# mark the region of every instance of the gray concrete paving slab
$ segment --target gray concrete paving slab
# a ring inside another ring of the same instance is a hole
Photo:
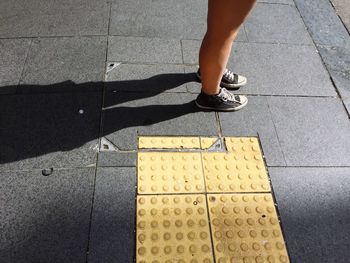
[[[258,3],[255,7],[245,23],[245,27],[248,40],[254,42],[267,42],[280,43],[303,44],[312,44],[312,41],[302,20],[299,13],[295,7],[291,5],[285,5],[265,3]]]
[[[238,93],[269,95],[291,95],[314,96],[335,96],[337,95],[328,73],[323,65],[315,47],[311,46],[299,46],[283,44],[247,43],[235,43],[228,63],[228,67],[236,72],[245,76],[248,78],[248,85],[242,88]],[[196,57],[198,46],[200,45],[199,41],[191,40],[183,40],[183,51],[185,63],[189,63],[193,64],[197,63]],[[197,89],[194,86],[193,90]]]
[[[349,205],[350,197],[350,168],[270,168],[269,171],[284,229],[288,248],[290,253],[292,262],[308,263],[313,262],[327,263],[332,262],[344,263],[348,261],[350,254],[350,242],[349,231],[347,231],[350,227],[350,209]]]
[[[349,44],[349,48],[345,47],[334,47],[318,45],[318,49],[326,66],[331,70],[342,72],[350,76],[350,46]],[[349,39],[350,41],[350,36]]]
[[[1,108],[6,114],[1,117],[2,125],[0,131],[0,138],[2,149],[0,152],[0,170],[13,170],[37,168],[41,169],[49,167],[78,167],[91,165],[95,165],[98,146],[98,141],[101,109],[102,93],[90,93],[32,94],[10,96],[1,96],[4,103]]]
[[[0,25],[0,37],[26,37],[49,36],[56,36],[107,35],[108,31],[108,26],[109,4],[105,1],[58,1],[51,0],[49,1],[43,1],[29,0],[24,2],[17,0],[13,1],[5,0],[0,2],[0,17],[2,17]]]
[[[331,2],[335,8],[336,12],[340,17],[343,22],[347,28],[350,33],[350,5],[348,1],[346,0],[331,0]]]
[[[259,0],[256,2],[261,3],[268,3],[281,4],[285,4],[294,5],[294,1],[292,0]]]
[[[192,1],[180,0],[175,2],[170,0],[158,1],[146,0],[136,0],[132,1],[119,1],[112,6],[110,33],[111,35],[143,37],[172,38],[183,39],[183,38],[198,39],[203,38],[206,28],[207,4],[206,0],[196,0]]]
[[[98,155],[98,159],[97,166],[100,167],[135,167],[136,165],[136,152],[117,152],[101,151]]]
[[[25,62],[30,45],[31,41],[30,39],[0,39],[0,94],[5,94],[14,93],[16,90],[16,88],[19,83],[21,75]]]
[[[106,92],[103,126],[103,135],[121,150],[134,150],[137,146],[137,135],[213,135],[217,135],[218,129],[214,112],[202,112],[197,109],[193,101],[197,95],[181,93],[167,93],[163,94],[149,93],[121,93]]]
[[[348,74],[346,73],[335,71],[330,69],[330,73],[335,84],[343,99],[348,98],[350,98],[350,71]]]
[[[55,170],[50,176],[43,176],[40,171],[17,171],[1,172],[0,189],[0,211],[1,233],[0,251],[1,261],[5,263],[20,262],[86,262],[86,252],[88,241],[89,225],[93,191],[93,186],[95,169]]]
[[[66,88],[67,91],[82,90],[92,91],[101,90],[101,83],[91,83],[92,82],[100,82],[104,80],[104,74],[106,51],[107,41],[106,37],[71,37],[67,38],[38,38],[33,41],[21,79],[21,85],[18,89],[22,92],[55,92],[56,84],[69,80],[77,84],[89,82],[92,85],[69,85]],[[59,92],[63,91],[64,87],[60,87]],[[30,87],[26,85],[37,85]]]
[[[135,248],[134,247],[135,198],[136,176],[136,172],[134,168],[98,168],[96,178],[96,183],[94,201],[94,208],[92,216],[91,231],[88,262],[133,262]]]
[[[339,18],[335,12],[329,0],[310,0],[306,1],[302,0],[294,0],[299,11],[315,43],[324,45],[337,46],[344,46],[349,45],[349,35],[347,31],[341,22]]]
[[[279,144],[278,139],[267,103],[266,97],[248,96],[248,106],[240,111],[225,113],[219,113],[219,115],[223,136],[255,136],[259,135],[262,146],[268,166],[283,166],[286,164],[284,158],[283,153]]]
[[[340,100],[336,98],[300,98],[289,97],[285,98],[279,97],[269,97],[268,102],[279,139],[280,144],[286,160],[287,166],[348,166],[350,163],[350,123],[345,110]]]
[[[129,37],[109,36],[109,44],[107,60],[110,61],[126,62],[141,63],[182,63],[182,57],[180,40],[172,39],[149,38],[139,37]]]
[[[189,78],[193,78],[193,75],[189,74],[184,74],[184,68],[182,65],[164,64],[121,64],[106,74],[106,79],[107,81],[106,86],[109,91],[115,91],[152,92],[187,92],[186,83]],[[112,65],[116,63],[108,63]]]
[[[159,1],[145,0],[135,0],[133,1],[124,1],[113,4],[112,9],[110,29],[110,35],[156,38],[185,39],[202,39],[206,31],[207,1],[203,0],[196,0],[192,1],[180,0],[175,2],[170,0]],[[244,30],[237,37],[243,41],[246,41]]]

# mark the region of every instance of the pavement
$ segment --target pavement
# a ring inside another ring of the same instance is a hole
[[[0,248],[0,262],[133,262],[135,255],[136,173],[138,136],[258,136],[265,158],[291,262],[350,262],[350,129],[350,40],[349,33],[329,0],[260,0],[238,35],[229,63],[231,69],[248,77],[249,84],[237,93],[248,95],[249,103],[247,107],[235,113],[204,112],[197,109],[193,102],[201,88],[194,75],[197,68],[198,49],[205,31],[206,1],[105,0],[97,1],[90,0],[36,1],[3,0],[0,4]]]

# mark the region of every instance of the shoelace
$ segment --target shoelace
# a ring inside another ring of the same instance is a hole
[[[225,77],[232,81],[234,80],[234,76],[235,74],[231,71],[227,69],[225,69],[224,74]]]
[[[225,88],[221,88],[221,92],[217,95],[224,101],[231,101],[240,103],[240,101],[239,96],[233,94],[226,89]]]

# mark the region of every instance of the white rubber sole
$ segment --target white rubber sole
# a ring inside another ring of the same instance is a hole
[[[209,110],[218,111],[229,112],[233,111],[237,111],[241,109],[247,105],[248,103],[248,98],[243,104],[234,108],[222,109],[218,109],[213,107],[209,107],[203,106],[197,103],[197,101],[195,101],[196,106],[202,109]]]

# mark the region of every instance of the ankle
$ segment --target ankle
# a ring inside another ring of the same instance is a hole
[[[206,95],[210,96],[217,95],[221,92],[221,88],[218,88],[214,90],[206,90],[202,88],[201,91],[203,93]]]

